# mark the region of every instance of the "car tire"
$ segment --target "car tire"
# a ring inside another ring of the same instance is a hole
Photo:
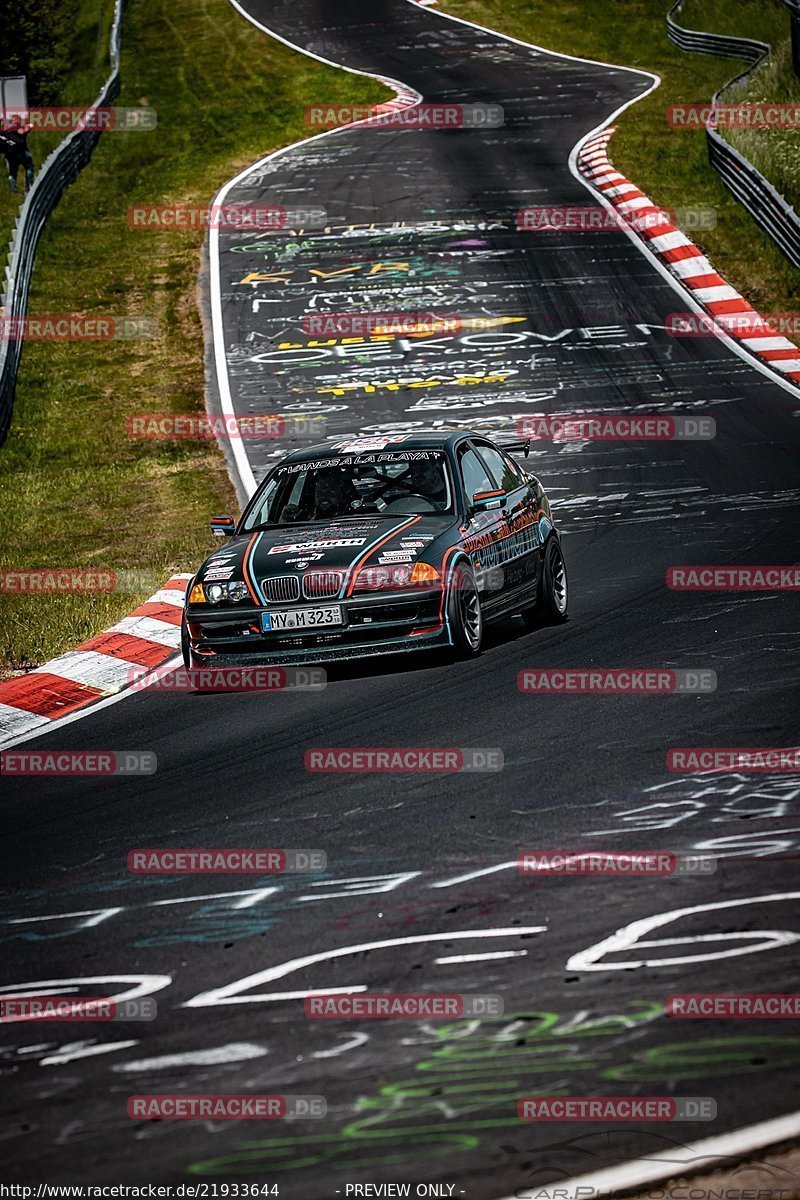
[[[529,627],[551,624],[562,624],[568,620],[568,584],[566,566],[559,538],[552,533],[545,545],[541,584],[535,604],[523,610],[521,616]]]
[[[481,652],[483,637],[484,623],[480,600],[474,573],[468,565],[461,563],[454,568],[448,600],[448,613],[453,652],[457,658],[466,659],[475,657]]]

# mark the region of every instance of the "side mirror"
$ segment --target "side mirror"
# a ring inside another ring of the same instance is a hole
[[[475,512],[481,512],[501,508],[507,501],[507,493],[501,489],[496,490],[491,490],[479,491],[473,494],[472,501],[472,505]]]
[[[235,532],[236,522],[232,516],[222,516],[218,517],[211,517],[210,522],[211,531],[214,536],[219,537],[231,536]]]

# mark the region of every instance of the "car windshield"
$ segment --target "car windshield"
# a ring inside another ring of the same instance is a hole
[[[258,492],[244,519],[243,529],[247,531],[267,526],[360,517],[364,514],[409,515],[453,512],[453,492],[445,452],[433,450],[370,453],[284,464],[276,469]]]

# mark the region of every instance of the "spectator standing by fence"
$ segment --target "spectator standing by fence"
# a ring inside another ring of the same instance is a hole
[[[0,148],[6,158],[10,192],[15,192],[17,178],[20,168],[24,169],[26,191],[30,189],[34,178],[34,168],[33,159],[27,144],[27,136],[32,126],[24,126],[21,116],[12,116],[7,119],[4,128],[0,130]]]

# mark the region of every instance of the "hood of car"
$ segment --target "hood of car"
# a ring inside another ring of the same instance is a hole
[[[430,545],[458,523],[452,514],[429,514],[410,516],[371,516],[360,520],[298,523],[271,528],[232,539],[207,559],[198,573],[198,579],[205,583],[244,579],[253,587],[266,577],[318,570],[344,570],[356,566],[413,563],[420,557],[437,564],[427,551],[439,549]]]

